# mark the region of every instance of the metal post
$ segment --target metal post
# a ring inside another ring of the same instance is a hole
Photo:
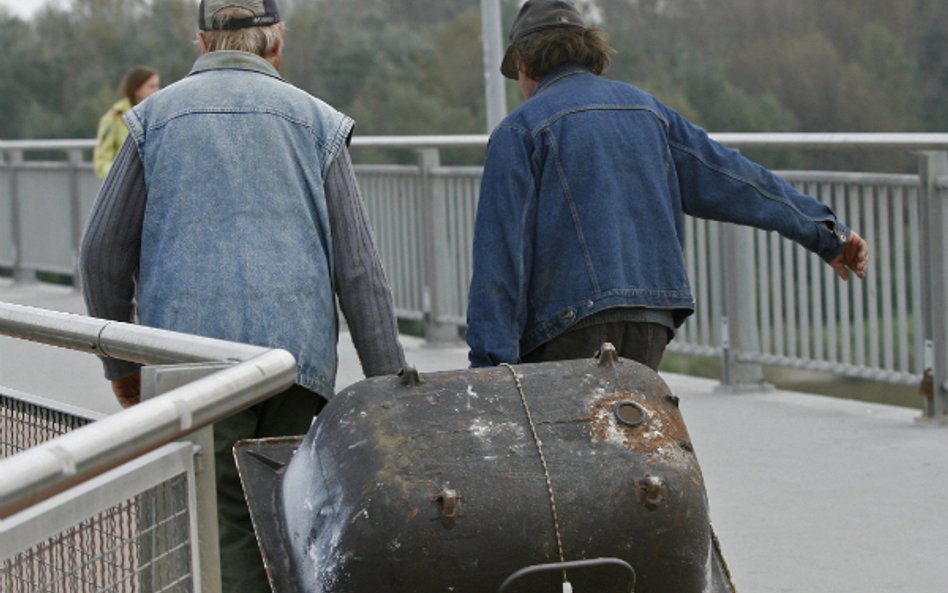
[[[948,315],[944,309],[948,298],[948,235],[945,231],[948,226],[948,151],[928,152],[920,153],[922,260],[923,307],[925,318],[925,330],[923,359],[924,381],[930,385],[930,394],[925,401],[922,419],[948,423]]]
[[[191,519],[192,535],[191,539],[192,553],[192,566],[194,593],[218,593],[222,591],[213,433],[213,424],[188,435],[187,439],[195,445],[194,491],[188,495],[194,504]],[[198,363],[192,364],[150,366],[142,368],[141,383],[143,401],[163,394],[227,367],[227,363]]]
[[[500,122],[507,113],[505,85],[504,78],[500,71],[501,62],[503,58],[502,25],[500,0],[481,0],[482,32],[487,123],[487,132],[490,133]]]
[[[754,230],[748,227],[724,223],[721,226],[721,254],[723,278],[723,312],[721,320],[722,366],[721,382],[714,390],[726,393],[736,393],[770,391],[774,388],[764,382],[762,368],[760,364],[740,362],[741,353],[756,353],[760,352],[756,291],[756,267],[754,255]]]
[[[23,150],[14,149],[10,151],[9,168],[9,182],[11,206],[11,233],[13,244],[13,276],[15,281],[19,282],[32,281],[34,277],[33,273],[25,270],[23,266],[23,224],[21,210],[21,197],[19,189],[19,172],[23,164]]]
[[[81,286],[81,280],[79,276],[79,250],[83,224],[81,212],[79,176],[82,159],[82,149],[70,149],[68,153],[69,171],[69,197],[70,227],[73,262],[73,287],[77,289]]]
[[[426,206],[424,216],[425,265],[427,278],[425,311],[425,334],[427,342],[436,343],[455,342],[458,338],[457,327],[442,322],[442,316],[448,309],[444,303],[448,290],[450,260],[447,233],[447,217],[444,191],[435,180],[433,173],[436,168],[440,167],[440,154],[438,149],[429,148],[419,150]]]

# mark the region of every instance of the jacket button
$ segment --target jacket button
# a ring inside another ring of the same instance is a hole
[[[566,320],[567,320],[571,319],[575,317],[575,310],[571,309],[569,309],[563,313],[562,318]]]
[[[590,309],[594,307],[594,302],[591,300],[587,300],[585,304],[586,308]]]

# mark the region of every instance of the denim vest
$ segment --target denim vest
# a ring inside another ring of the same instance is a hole
[[[144,165],[147,194],[136,297],[140,324],[262,346],[287,349],[298,359],[297,383],[328,398],[333,395],[337,361],[336,347],[338,328],[333,285],[332,239],[323,183],[330,163],[349,139],[353,120],[284,81],[268,61],[247,52],[221,51],[201,55],[186,78],[160,91],[133,109],[125,118]]]
[[[475,227],[473,274],[469,298],[467,339],[473,367],[516,362],[525,354],[592,314],[621,306],[672,310],[678,325],[695,310],[684,259],[684,214],[777,231],[829,261],[839,253],[849,232],[828,206],[800,193],[771,172],[711,140],[705,132],[654,98],[631,85],[605,79],[578,65],[568,65],[545,77],[531,98],[507,116],[492,133],[487,152]]]

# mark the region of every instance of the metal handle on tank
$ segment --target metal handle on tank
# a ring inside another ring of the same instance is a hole
[[[499,588],[498,593],[505,593],[513,583],[524,576],[547,572],[561,572],[572,569],[593,568],[611,566],[622,568],[628,572],[629,582],[627,593],[634,593],[636,575],[632,566],[620,558],[597,558],[590,559],[542,564],[528,566],[518,570],[506,578]]]

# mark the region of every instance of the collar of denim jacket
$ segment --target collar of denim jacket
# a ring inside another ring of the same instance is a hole
[[[549,87],[563,79],[573,76],[587,73],[592,74],[591,70],[587,67],[576,63],[569,63],[561,66],[551,72],[544,77],[533,94],[534,96]]]
[[[281,80],[285,80],[270,62],[258,55],[246,52],[229,50],[221,50],[202,54],[195,62],[188,76],[202,72],[214,70],[241,70],[254,72],[270,76]]]

